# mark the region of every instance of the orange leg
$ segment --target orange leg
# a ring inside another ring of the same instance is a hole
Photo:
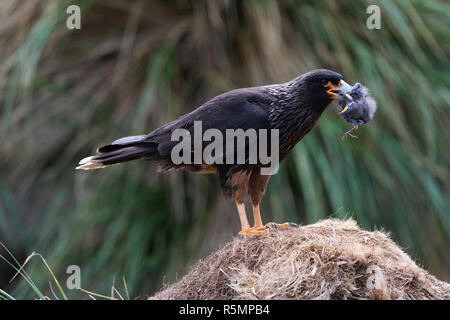
[[[259,211],[259,206],[257,207],[255,212],[255,207],[253,208],[254,218],[255,222],[253,227],[250,227],[247,218],[245,210],[245,206],[244,203],[240,203],[236,202],[236,203],[238,210],[241,223],[241,227],[242,229],[239,233],[239,238],[243,239],[246,236],[250,234],[256,234],[263,233],[269,231],[269,229],[262,225],[261,217]]]
[[[273,222],[268,223],[265,225],[263,225],[260,212],[260,208],[259,204],[257,205],[253,205],[253,209],[254,225],[251,229],[256,229],[260,231],[266,231],[267,229],[272,230],[282,227],[295,226],[299,227],[298,226],[297,224],[291,222],[287,222],[282,224],[278,224]]]
[[[255,206],[253,206],[253,210],[254,224],[253,228],[258,228],[263,227],[262,221],[260,213],[260,208],[259,204]]]

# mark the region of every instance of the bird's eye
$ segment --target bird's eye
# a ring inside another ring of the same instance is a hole
[[[327,80],[321,80],[321,84],[325,86],[328,82]]]

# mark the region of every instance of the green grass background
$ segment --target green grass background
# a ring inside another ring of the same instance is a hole
[[[359,140],[339,140],[350,126],[337,116],[337,107],[334,103],[322,117],[315,129],[298,144],[272,179],[262,206],[263,221],[293,221],[306,224],[328,217],[353,217],[364,229],[385,229],[418,263],[443,280],[450,280],[450,223],[449,204],[450,124],[449,100],[450,5],[444,0],[354,1],[163,1],[87,0],[75,1],[81,8],[81,30],[67,30],[66,25],[66,8],[72,1],[39,0],[31,1],[4,0],[0,3],[0,239],[22,262],[33,251],[42,253],[64,287],[67,266],[74,264],[81,267],[83,288],[108,295],[113,285],[122,290],[125,276],[130,296],[143,298],[185,274],[189,265],[230,240],[239,229],[238,217],[232,203],[223,198],[216,177],[176,172],[162,175],[147,161],[136,162],[92,172],[74,171],[79,159],[92,154],[96,147],[122,136],[146,133],[196,107],[215,95],[233,88],[283,82],[315,68],[328,68],[344,74],[348,83],[361,82],[369,87],[379,104],[374,121],[358,130]],[[26,281],[19,278],[8,284],[15,270],[0,260],[0,288],[19,298],[36,298]],[[40,260],[31,260],[25,269],[41,291],[51,297],[48,272]],[[369,30],[366,26],[367,6],[375,3],[381,7],[381,30]],[[87,298],[86,294],[76,290],[65,290],[68,298]]]

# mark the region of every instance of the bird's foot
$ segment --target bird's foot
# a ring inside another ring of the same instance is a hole
[[[359,138],[356,136],[351,134],[351,133],[353,130],[357,130],[358,129],[358,125],[356,123],[349,131],[345,132],[341,139],[342,140],[343,140],[348,136],[352,137],[353,138]]]
[[[299,225],[295,223],[291,222],[286,222],[281,224],[273,223],[275,222],[271,222],[265,225],[266,227],[269,226],[273,228],[274,230],[287,227],[299,227]]]
[[[358,138],[358,137],[354,135],[349,132],[347,132],[342,136],[341,140],[343,140],[348,136],[352,137],[353,138]]]
[[[238,233],[238,237],[239,239],[243,239],[249,235],[256,235],[263,234],[271,232],[278,232],[278,228],[279,229],[287,227],[299,227],[299,225],[295,223],[291,222],[287,222],[285,223],[279,224],[272,222],[270,222],[265,225],[257,227],[253,227],[249,228],[243,230]]]
[[[255,235],[267,233],[270,231],[272,231],[272,227],[268,226],[261,226],[259,227],[253,227],[241,230],[238,234],[238,238],[242,239],[250,235]]]

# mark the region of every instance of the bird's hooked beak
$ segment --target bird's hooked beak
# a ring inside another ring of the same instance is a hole
[[[323,86],[329,88],[326,92],[329,94],[332,99],[338,99],[338,98],[337,94],[342,93],[340,94],[345,94],[351,91],[352,89],[352,87],[347,83],[343,80],[340,80],[340,81],[337,86],[330,82],[330,81],[325,85]]]

